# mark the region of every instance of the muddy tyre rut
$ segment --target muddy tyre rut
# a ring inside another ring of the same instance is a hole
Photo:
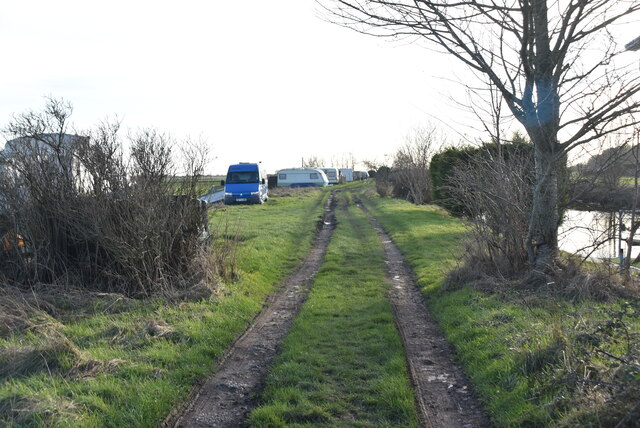
[[[465,428],[492,426],[463,371],[453,360],[454,350],[446,340],[444,334],[426,307],[423,295],[416,286],[414,274],[402,254],[378,221],[371,214],[360,200],[356,199],[356,204],[366,215],[380,237],[384,250],[390,284],[389,298],[392,305],[397,327],[405,347],[407,363],[416,398],[416,406],[423,426],[431,428],[439,427],[448,428],[460,427]]]

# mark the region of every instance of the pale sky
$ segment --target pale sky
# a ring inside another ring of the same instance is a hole
[[[474,133],[464,128],[471,114],[457,109],[448,97],[465,102],[462,85],[449,83],[465,73],[462,64],[415,45],[401,45],[348,30],[321,20],[314,0],[179,1],[117,0],[98,2],[82,0],[0,0],[0,46],[3,60],[0,69],[0,127],[4,127],[14,113],[43,108],[45,95],[65,99],[74,105],[72,120],[78,130],[89,128],[107,117],[119,116],[125,129],[155,127],[179,139],[186,136],[206,139],[215,157],[207,173],[222,173],[230,163],[262,161],[268,171],[299,165],[302,157],[315,155],[328,160],[350,152],[358,159],[384,159],[385,154],[393,153],[413,129],[433,123],[447,123],[450,131]],[[451,140],[460,139],[453,132]]]
[[[318,18],[318,6],[311,0],[209,2],[205,1],[124,1],[94,2],[70,0],[3,0],[0,15],[0,44],[3,59],[0,71],[0,126],[5,126],[12,114],[41,109],[46,95],[67,100],[74,105],[73,123],[83,130],[108,117],[119,116],[125,128],[155,127],[178,137],[206,138],[215,157],[209,172],[224,172],[228,164],[243,161],[262,161],[269,171],[299,165],[303,156],[316,155],[327,160],[351,152],[358,159],[381,159],[401,144],[410,131],[442,117],[447,93],[440,90],[444,81],[434,76],[447,76],[448,60],[415,45],[398,45],[333,25]]]

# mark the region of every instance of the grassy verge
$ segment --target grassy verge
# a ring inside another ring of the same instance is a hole
[[[338,225],[328,250],[325,262],[315,279],[313,288],[282,347],[282,351],[271,370],[263,397],[263,404],[250,415],[250,426],[270,426],[398,426],[409,427],[418,425],[414,407],[414,398],[409,384],[402,344],[395,327],[392,310],[388,302],[382,249],[375,231],[347,195],[341,194],[337,212]]]
[[[621,426],[635,426],[639,416],[636,404],[640,402],[640,373],[638,337],[640,330],[639,309],[628,302],[598,303],[590,301],[572,302],[561,297],[533,290],[513,289],[483,291],[466,286],[442,288],[447,271],[454,264],[464,230],[459,222],[436,208],[428,206],[417,207],[402,201],[376,197],[369,187],[359,187],[360,191],[369,195],[365,200],[370,209],[384,226],[412,265],[432,312],[457,350],[457,356],[472,380],[496,426],[614,426],[622,420]]]
[[[215,295],[196,301],[171,301],[160,299],[138,301],[111,294],[78,294],[60,290],[59,296],[36,304],[41,310],[24,314],[24,328],[0,329],[0,426],[94,427],[98,426],[129,427],[156,426],[188,392],[194,383],[210,372],[214,362],[254,317],[277,282],[292,270],[308,249],[326,197],[326,192],[313,192],[305,195],[272,199],[263,206],[240,206],[221,209],[213,214],[212,225],[229,217],[232,225],[239,221],[238,280],[220,286]],[[0,305],[0,328],[17,319],[17,310]]]

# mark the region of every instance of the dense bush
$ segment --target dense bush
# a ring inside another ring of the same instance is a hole
[[[471,147],[460,148],[450,147],[433,156],[430,165],[430,175],[432,183],[433,199],[435,203],[446,209],[453,214],[459,216],[465,214],[464,205],[453,197],[449,189],[449,181],[453,175],[455,169],[467,164],[470,158],[479,153],[479,149]]]
[[[500,158],[508,161],[511,156],[520,156],[526,152],[533,162],[533,146],[516,132],[511,143],[502,144],[488,143],[478,147],[450,147],[437,153],[432,157],[429,170],[433,191],[433,199],[435,203],[446,209],[453,215],[461,216],[470,214],[465,208],[465,202],[451,192],[451,180],[457,170],[464,168],[480,159],[490,160]],[[527,173],[534,174],[533,168]]]
[[[389,197],[393,195],[393,185],[391,181],[391,169],[387,166],[380,166],[376,172],[375,178],[376,182],[376,190],[379,195],[383,197]]]
[[[204,147],[191,144],[182,153],[184,161],[183,172],[188,177],[177,184],[171,180],[176,171],[174,140],[154,130],[142,130],[130,136],[128,156],[124,151],[117,124],[104,124],[83,136],[68,134],[68,119],[71,113],[71,106],[59,100],[49,100],[44,112],[29,112],[15,117],[5,130],[10,138],[0,158],[0,207],[5,248],[0,254],[3,259],[0,271],[5,280],[21,285],[41,283],[58,283],[102,290],[118,291],[133,296],[145,296],[201,280],[207,273],[207,258],[201,257],[206,251],[207,219],[206,208],[195,197],[197,180],[203,169],[206,156]]]

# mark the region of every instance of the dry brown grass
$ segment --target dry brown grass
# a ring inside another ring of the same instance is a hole
[[[0,379],[28,376],[39,373],[58,374],[65,374],[86,362],[81,353],[66,337],[60,335],[58,336],[49,335],[42,338],[42,342],[38,345],[11,347],[0,349]]]
[[[576,301],[584,301],[588,300],[600,302],[614,301],[620,298],[628,298],[640,296],[640,279],[635,275],[627,276],[621,275],[618,266],[601,263],[593,263],[580,265],[571,258],[565,258],[557,266],[552,277],[554,282],[553,287],[567,298]]]
[[[611,302],[621,298],[640,297],[640,275],[621,275],[617,265],[602,263],[581,263],[572,256],[563,256],[559,258],[553,270],[541,281],[540,277],[519,269],[514,269],[507,259],[489,257],[485,247],[469,239],[465,245],[466,250],[457,266],[448,273],[443,285],[443,289],[454,289],[463,285],[469,285],[481,290],[503,294],[511,289],[525,291],[532,296],[541,295],[577,301]]]
[[[62,325],[54,318],[49,314],[55,311],[54,307],[45,301],[39,299],[34,293],[25,293],[14,287],[0,287],[0,338],[5,338],[14,333],[19,333],[27,331],[59,331]]]
[[[177,331],[163,320],[151,320],[145,325],[144,329],[144,333],[152,337],[157,338],[163,338],[171,341],[178,342],[183,339],[183,336]]]
[[[221,285],[213,286],[206,282],[202,281],[184,290],[179,291],[173,296],[171,296],[172,300],[189,301],[199,301],[204,299],[208,299],[219,292],[222,286]]]
[[[297,188],[285,187],[276,187],[269,190],[270,197],[290,197],[303,196],[318,191],[318,188],[312,187]]]
[[[27,377],[34,374],[43,373],[70,378],[83,378],[92,377],[100,373],[110,371],[119,365],[122,361],[114,360],[106,362],[97,361],[86,356],[63,333],[64,325],[60,317],[75,318],[99,309],[105,312],[123,310],[118,305],[127,306],[127,299],[121,295],[105,293],[95,293],[70,289],[65,293],[53,286],[39,292],[24,292],[14,287],[0,288],[0,338],[7,339],[0,348],[0,380],[19,377]],[[29,341],[24,341],[25,333],[29,333]],[[22,338],[14,341],[11,337]]]
[[[50,397],[25,397],[18,395],[14,395],[0,401],[0,415],[9,426],[22,427],[43,426],[47,426],[46,421],[54,420],[56,416],[67,415],[69,420],[73,420],[78,407],[72,400],[59,398],[54,399]]]

